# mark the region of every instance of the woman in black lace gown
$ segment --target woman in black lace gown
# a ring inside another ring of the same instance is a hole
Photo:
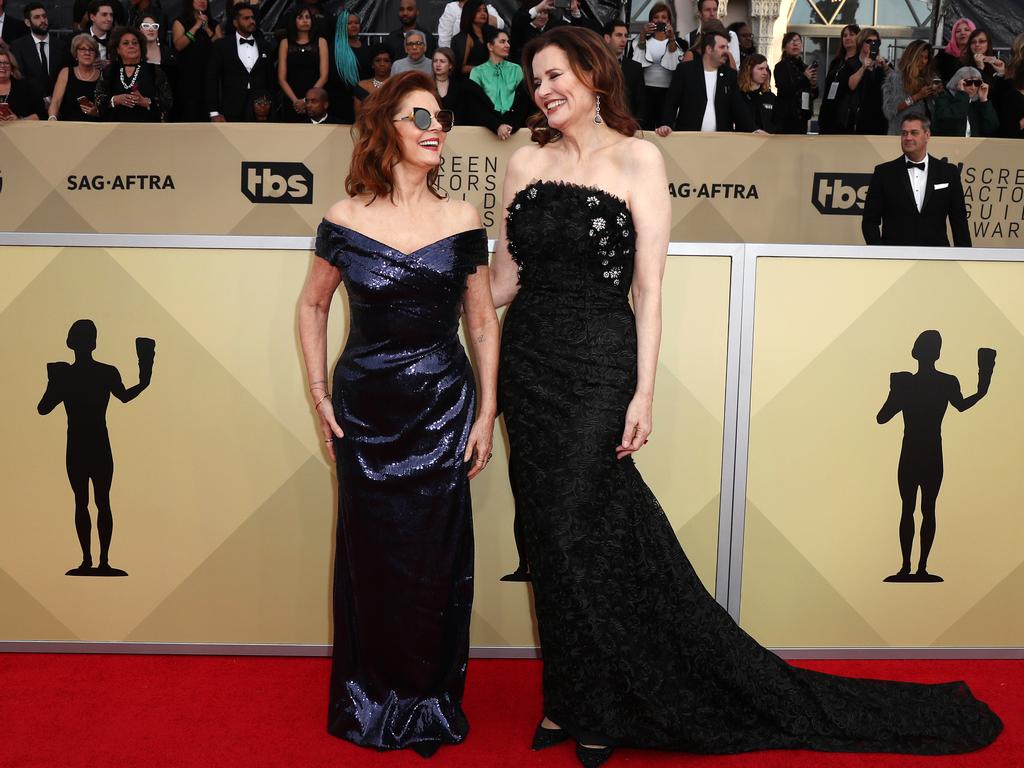
[[[380,749],[411,748],[428,757],[442,744],[459,744],[469,729],[461,703],[467,665],[473,582],[473,543],[469,480],[486,466],[490,453],[496,406],[498,326],[489,291],[487,240],[477,211],[468,203],[446,199],[437,190],[440,155],[451,122],[440,108],[430,77],[413,71],[387,80],[361,113],[346,188],[349,197],[333,206],[318,230],[314,261],[299,306],[299,331],[312,397],[331,456],[337,463],[339,497],[334,592],[334,645],[328,716],[328,732],[360,745]],[[328,312],[334,292],[344,280],[351,312],[348,340],[333,374],[333,398],[327,389],[326,346]],[[470,364],[457,335],[463,310],[479,368],[479,400]]]
[[[583,765],[600,765],[616,744],[713,754],[777,748],[932,754],[966,752],[987,745],[1001,732],[1001,721],[961,683],[927,685],[841,678],[792,667],[747,636],[705,590],[631,458],[648,437],[660,332],[660,293],[671,218],[664,164],[656,147],[632,136],[636,126],[624,104],[621,70],[596,34],[563,26],[530,42],[524,54],[526,81],[541,112],[532,125],[539,146],[522,147],[510,158],[504,188],[507,215],[492,265],[492,291],[497,305],[509,304],[502,339],[498,394],[509,434],[517,511],[522,516],[544,661],[544,715],[533,744],[538,749],[573,736]]]

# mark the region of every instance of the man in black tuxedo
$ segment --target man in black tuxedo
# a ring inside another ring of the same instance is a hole
[[[11,50],[17,60],[23,75],[46,98],[50,98],[58,74],[62,68],[68,65],[69,57],[66,42],[58,39],[49,33],[49,23],[46,9],[41,2],[31,2],[24,7],[24,24],[30,33],[14,41],[11,45]]]
[[[645,85],[642,65],[625,55],[628,42],[628,28],[624,20],[614,19],[605,24],[604,31],[604,39],[620,63],[624,75],[627,102],[634,117],[640,120],[644,112]]]
[[[9,44],[9,45],[19,38],[28,34],[27,26],[22,23],[21,19],[16,18],[11,16],[6,13],[6,0],[0,0],[0,39]]]
[[[233,32],[214,43],[207,71],[207,99],[211,122],[234,122],[251,121],[253,117],[251,101],[253,93],[270,91],[276,81],[271,52],[258,34],[254,8],[246,4],[237,4],[230,9]]]
[[[868,189],[862,221],[862,231],[867,245],[949,246],[946,222],[948,218],[955,247],[968,247],[972,245],[959,170],[956,166],[927,154],[927,147],[930,136],[930,121],[920,116],[912,115],[903,119],[901,127],[901,144],[905,156],[875,167]]]
[[[703,34],[702,41],[693,60],[680,63],[673,74],[656,132],[660,136],[669,136],[673,130],[710,132],[735,131],[751,132],[755,129],[751,116],[744,104],[738,85],[736,72],[728,65],[729,37],[717,30],[709,29]]]

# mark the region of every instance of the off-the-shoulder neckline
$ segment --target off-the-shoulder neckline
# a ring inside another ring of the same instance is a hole
[[[595,185],[581,184],[565,181],[553,180],[535,179],[513,195],[513,200],[517,198],[532,188],[542,186],[550,186],[584,192],[594,192],[602,194],[611,199],[619,203],[629,211],[629,205],[623,198],[601,187]]]
[[[323,218],[322,223],[358,236],[366,240],[407,257],[413,256],[431,247],[450,240],[455,239],[463,235],[479,232],[483,232],[486,238],[486,230],[483,228],[475,228],[459,231],[443,237],[419,247],[412,251],[407,252],[342,224]]]

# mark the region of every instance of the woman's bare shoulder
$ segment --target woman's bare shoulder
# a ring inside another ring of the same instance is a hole
[[[346,198],[338,201],[331,206],[325,214],[324,218],[331,222],[345,226],[350,226],[358,216],[358,209],[364,207],[366,201],[358,198]]]

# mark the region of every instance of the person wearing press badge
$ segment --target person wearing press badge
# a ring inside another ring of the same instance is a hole
[[[948,219],[955,247],[968,247],[972,246],[963,191],[958,167],[926,153],[930,134],[930,121],[920,115],[909,115],[903,118],[901,129],[901,143],[904,155],[898,159],[876,166],[868,188],[862,221],[862,231],[867,245],[930,246],[950,246],[946,225]]]

